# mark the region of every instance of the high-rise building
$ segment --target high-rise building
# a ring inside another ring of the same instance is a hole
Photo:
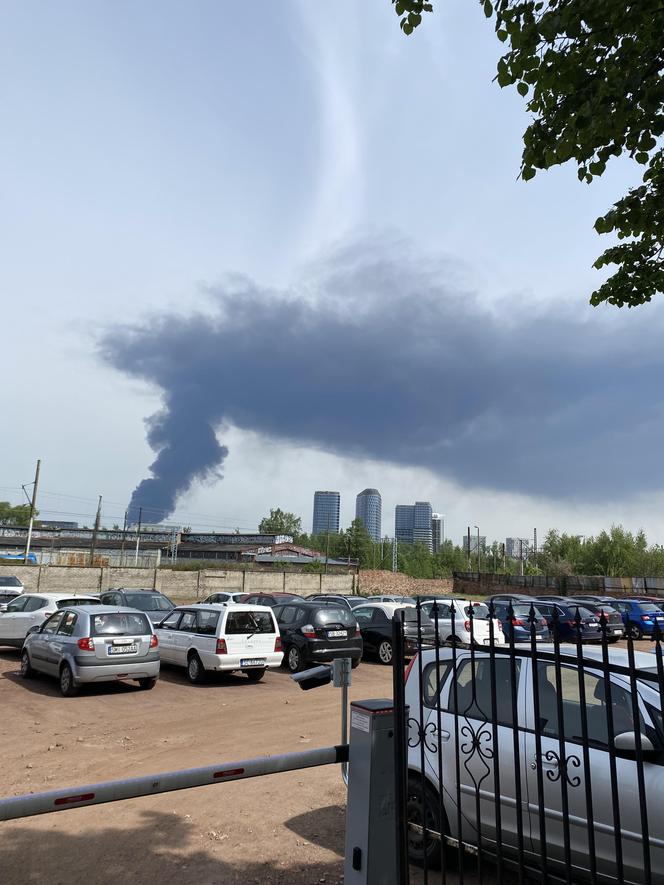
[[[478,539],[477,534],[470,534],[470,553],[477,553]],[[468,552],[469,548],[468,541],[468,535],[464,534],[462,542],[462,548],[464,552]],[[480,536],[479,540],[480,544],[480,550],[483,551],[486,549],[486,536]]]
[[[507,537],[505,545],[505,553],[508,558],[519,559],[524,559],[528,557],[529,549],[529,539],[513,537]]]
[[[316,491],[314,495],[313,516],[312,535],[321,535],[328,532],[333,533],[339,533],[340,515],[340,493],[335,491]]]
[[[361,519],[370,535],[374,541],[380,541],[381,537],[381,521],[382,501],[381,496],[377,489],[373,488],[367,488],[358,494],[356,500],[356,517]]]
[[[434,554],[438,552],[443,542],[442,529],[442,519],[441,514],[433,513],[431,522],[432,532],[432,551]]]
[[[395,509],[395,536],[401,543],[424,543],[431,552],[433,548],[432,508],[430,502],[417,502],[413,505],[397,505]]]

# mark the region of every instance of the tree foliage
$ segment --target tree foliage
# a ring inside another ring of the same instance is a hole
[[[302,529],[301,518],[292,513],[277,508],[270,510],[270,515],[262,519],[259,525],[259,532],[265,534],[288,535],[293,536],[295,541],[302,533]]]
[[[8,502],[4,501],[0,501],[0,525],[7,526],[27,526],[30,518],[30,505],[26,504],[13,506]],[[35,511],[35,517],[39,513]]]
[[[521,177],[530,181],[538,171],[569,162],[576,163],[579,180],[589,184],[603,174],[610,160],[625,154],[645,167],[642,185],[631,190],[594,223],[598,234],[613,234],[619,242],[607,248],[594,263],[594,267],[616,266],[614,273],[591,295],[591,303],[631,307],[650,301],[655,294],[664,292],[664,149],[660,141],[664,130],[664,5],[661,0],[501,0],[479,0],[486,16],[494,19],[497,38],[508,48],[498,63],[496,78],[500,87],[516,86],[533,118],[524,135]],[[392,0],[404,31],[408,35],[421,23],[423,12],[432,11],[432,4],[410,0]]]

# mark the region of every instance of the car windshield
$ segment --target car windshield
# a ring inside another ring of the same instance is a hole
[[[136,593],[125,593],[126,605],[143,611],[170,611],[175,607],[165,596],[155,593],[146,593],[138,592]]]
[[[111,635],[116,636],[139,635],[149,635],[152,631],[147,616],[137,613],[121,613],[113,612],[96,614],[90,617],[91,635],[96,636],[102,636]]]
[[[477,619],[488,620],[489,618],[489,611],[488,606],[482,603],[476,603],[471,606],[464,607],[464,614],[469,617],[472,606],[472,611],[473,617]]]
[[[0,576],[0,587],[15,587],[20,588],[22,585],[20,581],[17,577],[13,576]]]
[[[315,612],[314,621],[317,625],[323,625],[333,623],[339,623],[346,626],[355,626],[355,619],[349,608],[338,606],[328,605]]]
[[[275,628],[273,618],[270,612],[258,610],[254,611],[249,611],[229,612],[227,616],[225,627],[225,633],[230,635],[245,634],[268,633],[275,633]]]
[[[638,604],[643,611],[650,612],[661,612],[661,608],[657,605],[653,603],[643,602]]]
[[[59,609],[83,605],[90,606],[98,605],[102,604],[100,600],[95,598],[75,597],[70,598],[64,598],[56,601],[56,607]]]

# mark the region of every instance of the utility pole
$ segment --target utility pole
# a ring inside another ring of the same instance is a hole
[[[398,571],[398,544],[396,535],[393,540],[392,549],[392,572],[395,573]]]
[[[135,562],[134,564],[137,568],[138,564],[138,560],[140,539],[140,533],[142,521],[142,507],[139,507],[139,517],[137,531],[135,553]]]
[[[523,564],[523,539],[519,539],[520,549],[520,555],[519,559],[520,565],[520,576],[523,576],[524,571]]]
[[[36,505],[40,470],[40,460],[38,460],[36,466],[35,477],[33,485],[33,490],[30,505],[30,516],[24,556],[24,564],[27,564],[30,550]]]
[[[538,529],[534,528],[534,565],[537,566],[537,530]]]
[[[327,522],[326,545],[326,551],[325,566],[324,571],[326,575],[328,572],[329,550],[329,546],[330,536],[329,538],[330,530],[330,515],[328,511],[327,518]]]
[[[100,524],[101,516],[102,496],[99,495],[98,505],[92,537],[90,555],[90,566],[94,565],[94,556]]]
[[[480,531],[479,526],[473,526],[477,531],[477,546],[478,568],[478,583],[481,579],[481,562],[480,539]]]
[[[468,567],[469,573],[472,569],[471,556],[471,529],[469,525],[467,528],[467,541],[468,563]]]
[[[124,567],[125,541],[126,543],[127,518],[127,511],[126,509],[124,515],[123,530],[122,535],[121,548],[120,567]]]

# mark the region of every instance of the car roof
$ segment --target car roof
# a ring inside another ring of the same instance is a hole
[[[62,591],[58,592],[48,592],[33,591],[20,594],[20,596],[45,598],[54,601],[78,597],[89,600],[98,600],[100,596],[90,593],[83,593],[75,591],[67,592]]]
[[[71,608],[89,615],[98,614],[109,614],[113,613],[118,614],[145,614],[144,612],[140,612],[136,609],[130,607],[122,606],[96,605],[70,605],[60,611],[66,611]]]
[[[164,618],[175,611],[188,610],[198,610],[219,612],[220,611],[230,611],[234,612],[243,611],[264,611],[273,612],[272,606],[265,606],[254,604],[237,603],[232,606],[228,606],[222,603],[193,603],[189,605],[185,604],[177,606],[170,612],[164,614]]]
[[[138,592],[153,593],[157,593],[161,594],[161,591],[154,588],[130,587],[117,587],[113,588],[110,588],[103,593],[112,592]]]

